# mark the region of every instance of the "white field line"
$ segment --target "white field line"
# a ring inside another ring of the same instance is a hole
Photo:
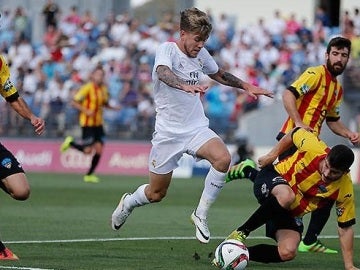
[[[5,244],[26,244],[47,243],[69,243],[92,242],[97,242],[120,241],[127,241],[160,240],[188,240],[197,239],[194,237],[131,237],[127,238],[97,238],[79,239],[75,239],[53,240],[39,240],[17,241],[4,241]],[[319,238],[326,239],[337,239],[339,235],[322,235],[324,236],[319,236]],[[261,236],[256,236],[252,237],[250,236],[246,239],[268,239],[267,237]],[[216,237],[212,237],[212,239],[223,239],[227,236],[218,236]],[[360,238],[360,235],[356,235],[353,237],[357,238]]]
[[[24,270],[55,270],[53,269],[37,268],[26,267],[22,267],[8,266],[1,266],[0,264],[0,269],[9,269]]]
[[[25,244],[46,243],[68,243],[91,242],[96,242],[119,241],[137,241],[142,240],[140,241],[147,240],[188,240],[197,239],[194,237],[134,237],[130,238],[99,238],[79,239],[57,240],[42,240],[20,241],[7,241],[3,243],[10,244]],[[55,269],[36,268],[26,267],[4,266],[0,265],[0,269],[28,270],[53,270]],[[336,235],[325,235],[318,238],[327,239],[335,239],[339,237]],[[268,237],[259,236],[251,237],[251,236],[247,239],[265,239]],[[224,239],[226,236],[218,237],[212,237],[212,239]],[[360,235],[355,235],[354,238],[360,238]]]

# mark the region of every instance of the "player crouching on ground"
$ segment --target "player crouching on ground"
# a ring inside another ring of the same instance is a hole
[[[246,222],[229,235],[228,239],[236,239],[243,242],[250,233],[266,223],[266,235],[277,241],[277,246],[273,245],[263,244],[248,247],[250,260],[265,263],[290,261],[295,258],[303,229],[302,217],[306,214],[315,210],[332,200],[335,200],[338,226],[338,233],[344,262],[345,270],[357,270],[353,263],[353,243],[354,233],[352,227],[355,223],[355,207],[353,186],[349,171],[354,159],[354,152],[345,145],[337,145],[330,149],[327,145],[312,133],[302,128],[295,128],[278,142],[269,153],[259,158],[260,171],[256,170],[254,164],[247,161],[247,165],[237,166],[238,172],[234,173],[234,168],[230,170],[230,174],[237,174],[254,180],[254,192],[260,206]],[[286,159],[273,164],[277,157],[293,144],[297,147],[297,151]],[[219,262],[213,261],[215,265],[219,266]]]

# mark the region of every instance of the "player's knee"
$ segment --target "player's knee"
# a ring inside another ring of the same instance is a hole
[[[28,199],[30,195],[30,189],[25,187],[24,188],[13,190],[11,193],[12,198],[16,199],[17,200],[23,201]]]
[[[296,249],[290,248],[292,247],[288,247],[284,246],[286,247],[281,247],[279,248],[279,252],[280,258],[284,261],[288,261],[293,260],[296,256]]]
[[[286,195],[287,206],[290,207],[291,204],[295,201],[296,197],[294,192],[290,189],[289,189],[287,194]]]
[[[231,157],[229,153],[222,155],[218,159],[213,165],[214,168],[218,171],[225,173],[227,172],[230,166],[231,161]]]
[[[295,193],[291,190],[290,186],[289,188],[282,189],[282,192],[277,194],[276,197],[280,205],[285,208],[289,208],[291,204],[295,201]]]

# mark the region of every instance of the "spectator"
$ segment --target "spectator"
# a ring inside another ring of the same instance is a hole
[[[48,28],[50,25],[56,27],[58,26],[58,18],[60,11],[60,9],[58,5],[52,0],[47,0],[47,1],[43,7],[42,12],[42,13],[44,17],[44,22],[45,28]]]
[[[0,39],[0,47],[6,49],[8,49],[11,44],[13,43],[14,39],[14,23],[12,15],[10,10],[6,8],[1,15],[1,12],[0,15],[1,24]]]
[[[119,102],[122,108],[123,109],[119,112],[117,120],[117,124],[121,126],[126,128],[127,130],[134,131],[136,128],[136,119],[138,103],[138,94],[134,87],[134,84],[132,80],[130,81],[125,80],[124,82],[123,80],[123,85],[122,90],[119,97]]]
[[[283,41],[283,35],[286,29],[286,22],[284,18],[283,19],[280,10],[275,10],[273,14],[273,18],[265,25],[267,25],[267,29],[271,36],[272,41],[273,43],[276,47],[280,45]]]
[[[360,36],[360,13],[359,8],[354,8],[354,12],[353,21],[355,30],[354,30],[356,35],[359,36]]]
[[[39,80],[34,70],[30,68],[29,68],[25,71],[25,75],[23,81],[23,97],[26,102],[32,110],[32,111],[36,111],[34,109],[34,95],[38,85],[39,81]]]
[[[90,10],[86,10],[84,14],[81,18],[81,20],[80,24],[81,28],[85,29],[86,28],[90,28],[95,27],[93,26],[97,24],[97,21],[93,15]]]
[[[24,38],[30,40],[31,36],[30,27],[30,22],[28,17],[24,9],[20,6],[16,8],[14,18],[13,20],[14,24],[15,38],[23,39]]]
[[[49,81],[48,90],[44,93],[46,97],[47,103],[47,109],[48,113],[45,119],[49,126],[51,127],[52,131],[56,133],[56,136],[64,136],[65,132],[65,105],[70,101],[69,94],[69,88],[64,86],[64,82],[60,76],[56,73],[53,79]]]
[[[78,7],[74,5],[70,7],[70,13],[63,18],[59,27],[64,33],[66,35],[70,37],[74,36],[76,31],[77,31],[78,27],[80,27],[81,21],[81,17],[79,13],[78,12]]]
[[[154,129],[153,129],[155,121],[155,107],[152,94],[150,88],[149,84],[144,83],[140,83],[138,90],[139,94],[137,107],[138,115],[136,120],[137,122],[137,130],[144,134],[145,136],[146,137],[151,136],[152,132],[153,134]]]
[[[312,33],[309,27],[308,26],[307,21],[306,19],[302,19],[301,24],[300,22],[299,28],[296,32],[296,33],[298,37],[299,42],[305,45],[306,45],[312,42]]]
[[[228,132],[230,118],[232,111],[234,107],[234,101],[236,100],[234,95],[228,95],[228,92],[232,92],[232,90],[227,89],[218,83],[211,81],[209,83],[209,90],[205,93],[204,98],[205,113],[209,119],[209,127],[222,137],[225,138]],[[232,101],[231,105],[228,101]]]
[[[322,25],[326,28],[327,28],[331,27],[330,23],[330,19],[327,13],[327,11],[325,7],[323,6],[319,6],[316,8],[315,15],[315,21],[320,21]]]

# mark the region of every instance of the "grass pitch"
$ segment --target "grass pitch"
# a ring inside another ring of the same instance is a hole
[[[26,269],[30,270],[67,269],[82,270],[129,269],[167,269],[178,270],[217,269],[210,265],[215,248],[228,234],[245,220],[258,205],[253,195],[250,181],[228,183],[209,212],[209,225],[213,238],[208,245],[201,244],[194,238],[195,230],[190,221],[190,214],[198,202],[203,186],[203,178],[181,179],[174,179],[166,197],[161,203],[149,205],[136,209],[119,232],[112,231],[110,227],[110,216],[123,192],[133,192],[140,184],[148,182],[145,177],[110,176],[102,176],[99,184],[83,183],[81,175],[30,173],[28,175],[32,190],[31,198],[24,202],[15,201],[2,192],[0,196],[0,227],[1,239],[20,257],[20,261],[10,262],[0,261],[0,269]],[[327,269],[343,269],[341,254],[330,255],[326,254],[299,254],[294,261],[281,264],[260,264],[251,262],[247,269]],[[327,239],[322,239],[328,246],[339,249],[335,216],[334,214],[330,219],[322,235]],[[262,228],[252,233],[247,241],[248,245],[263,242],[273,243],[273,241],[263,238],[264,233]],[[355,248],[354,256],[356,264],[360,268],[360,240],[358,236],[354,242]],[[359,226],[355,225],[355,234],[360,235]],[[360,186],[356,186],[357,199],[360,195]],[[357,209],[360,206],[358,198]]]

